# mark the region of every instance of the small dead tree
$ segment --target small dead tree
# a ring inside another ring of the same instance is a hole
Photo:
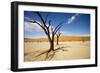
[[[80,39],[83,43],[84,41],[84,37],[81,37]]]
[[[56,45],[59,45],[59,38],[61,34],[60,32],[57,32],[56,37],[56,42],[57,40]]]
[[[40,22],[40,23],[34,20],[35,21],[31,20],[28,20],[28,22],[35,23],[39,25],[43,30],[47,37],[50,44],[49,50],[43,52],[36,56],[37,57],[41,55],[46,53],[46,58],[45,59],[49,58],[48,57],[48,53],[52,51],[54,52],[52,56],[50,57],[53,57],[55,53],[56,50],[58,50],[58,49],[54,49],[54,40],[55,38],[54,37],[59,30],[63,25],[62,26],[63,22],[61,22],[55,27],[56,28],[52,27],[51,20],[48,20],[48,26],[47,23],[48,14],[45,19],[45,21],[42,16],[39,12],[34,12],[37,14],[41,21]],[[60,49],[61,49],[61,48],[60,47]]]

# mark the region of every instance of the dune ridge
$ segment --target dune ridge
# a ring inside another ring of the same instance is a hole
[[[61,42],[63,42],[66,41],[64,42],[69,41],[89,41],[90,40],[90,36],[60,36],[59,41]],[[24,38],[24,41],[27,42],[48,42],[48,39],[46,38]],[[56,38],[55,36],[55,40],[56,42]]]

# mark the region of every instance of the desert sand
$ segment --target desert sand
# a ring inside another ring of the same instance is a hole
[[[56,45],[56,41],[55,44],[55,49],[60,48],[58,47],[63,47],[64,50],[67,50],[65,51],[60,50],[56,51],[53,57],[51,58],[53,59],[49,59],[49,58],[45,60],[71,60],[75,59],[73,60],[78,59],[89,59],[90,57],[90,41],[89,40],[87,41],[82,42],[84,41],[69,41],[61,42],[60,40],[59,45]],[[34,61],[44,61],[46,56],[46,53],[41,55],[37,57],[36,56],[41,53],[48,50],[49,48],[49,42],[25,42],[24,45],[24,60],[25,62]],[[52,52],[50,53],[48,54],[51,55],[54,53]]]

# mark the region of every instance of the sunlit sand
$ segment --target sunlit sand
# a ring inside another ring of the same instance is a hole
[[[55,41],[55,49],[60,48],[58,47],[63,47],[64,50],[67,50],[65,51],[60,50],[56,51],[55,55],[51,58],[53,59],[49,59],[52,61],[53,60],[71,60],[75,59],[73,60],[78,59],[89,59],[90,57],[90,41],[83,41],[85,42],[81,41],[68,41],[64,42],[59,42],[59,46],[58,44],[57,46]],[[24,47],[25,48],[24,53],[24,60],[25,62],[32,61],[44,61],[46,54],[43,54],[37,57],[36,56],[42,52],[43,52],[49,49],[49,42],[25,42]],[[49,53],[49,54],[53,54],[51,53],[53,52]],[[45,60],[50,60],[48,59],[47,59]]]

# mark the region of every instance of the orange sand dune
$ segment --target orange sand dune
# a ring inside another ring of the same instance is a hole
[[[89,41],[90,40],[90,36],[60,36],[59,39],[60,42],[69,41]],[[30,38],[32,39],[28,38],[23,39],[26,41],[24,42],[48,42],[48,39],[46,38]],[[55,40],[56,42],[56,38],[55,36]]]

